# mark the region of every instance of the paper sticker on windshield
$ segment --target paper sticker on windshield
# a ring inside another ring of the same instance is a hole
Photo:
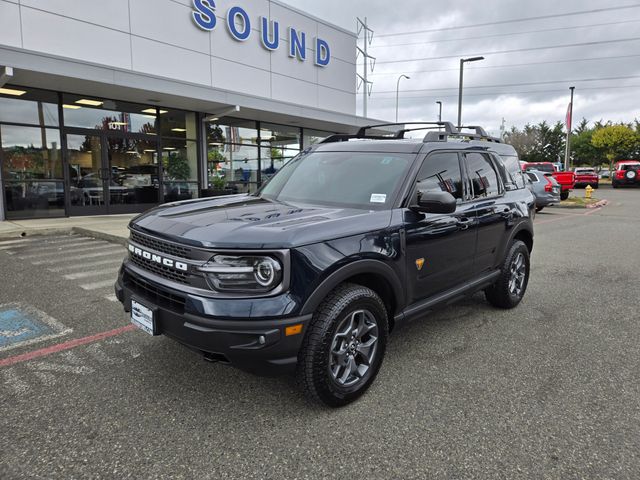
[[[370,203],[385,203],[387,195],[385,194],[379,194],[373,193],[375,194],[371,194],[370,201]]]

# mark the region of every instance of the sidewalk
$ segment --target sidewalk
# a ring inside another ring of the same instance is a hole
[[[128,235],[127,225],[136,214],[127,214],[125,215],[114,215],[43,219],[16,220],[0,222],[0,239],[4,239],[36,235],[57,234],[75,232],[118,243],[124,244]]]

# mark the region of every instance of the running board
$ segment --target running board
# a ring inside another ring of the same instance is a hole
[[[492,285],[502,272],[498,270],[491,273],[475,279],[460,286],[458,286],[412,305],[404,309],[400,314],[396,316],[396,322],[402,322],[414,320],[439,306],[444,306],[455,302],[469,295]]]

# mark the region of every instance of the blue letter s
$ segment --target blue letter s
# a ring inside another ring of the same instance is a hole
[[[216,21],[215,10],[216,6],[214,0],[193,0],[193,5],[196,11],[192,12],[193,21],[203,30],[210,31],[214,29],[216,25]]]

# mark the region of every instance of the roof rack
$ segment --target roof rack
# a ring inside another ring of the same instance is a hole
[[[493,137],[488,134],[483,127],[479,126],[473,126],[458,126],[458,134],[454,136],[461,137],[471,140],[482,140],[495,143],[504,143],[502,140],[496,137]],[[463,129],[468,130],[474,130],[474,133],[470,133],[462,132]],[[447,141],[446,137],[445,139],[439,141]]]
[[[335,134],[324,139],[321,143],[332,143],[346,141],[353,139],[368,139],[385,140],[404,139],[405,133],[413,131],[439,128],[438,129],[444,128],[443,133],[451,135],[459,135],[458,131],[451,122],[410,122],[406,123],[392,123],[371,125],[362,127],[354,134]],[[429,125],[427,126],[412,128],[402,128],[388,134],[378,135],[366,135],[367,130],[378,129],[376,128],[395,126],[405,127],[408,125]]]

